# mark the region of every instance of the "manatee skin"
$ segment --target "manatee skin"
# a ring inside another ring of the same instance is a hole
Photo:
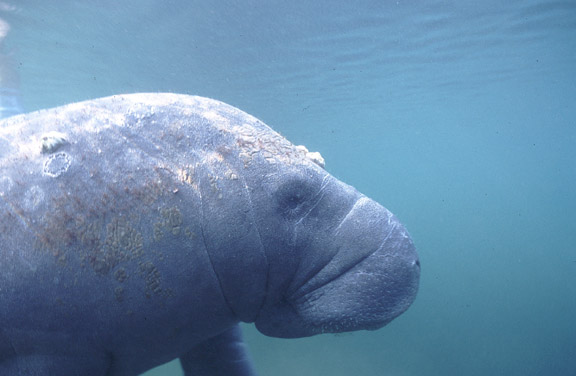
[[[329,175],[303,147],[296,147],[254,117],[221,102],[205,98],[172,94],[134,94],[109,97],[13,117],[0,122],[0,375],[135,375],[179,357],[186,375],[255,375],[241,340],[238,322],[254,323],[263,334],[279,337],[298,337],[382,327],[407,309],[416,296],[420,271],[419,260],[407,231],[387,209]]]

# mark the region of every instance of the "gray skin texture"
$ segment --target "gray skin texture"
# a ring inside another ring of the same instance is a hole
[[[211,99],[175,94],[129,94],[94,100],[9,118],[0,123],[0,375],[61,375],[104,376],[135,375],[179,357],[186,375],[254,375],[237,323],[253,323],[265,335],[286,338],[380,328],[405,311],[416,297],[420,271],[417,254],[407,231],[388,210],[327,173],[305,148],[294,146],[259,120],[233,107]]]

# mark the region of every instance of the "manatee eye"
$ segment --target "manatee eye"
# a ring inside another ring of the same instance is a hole
[[[284,198],[284,202],[280,204],[283,206],[287,209],[292,210],[298,207],[301,203],[305,201],[305,197],[301,194],[298,192],[293,193],[295,194],[288,195]]]
[[[280,186],[276,192],[277,203],[279,212],[283,215],[290,218],[298,217],[301,213],[305,212],[310,203],[315,196],[318,190],[314,183],[298,177],[299,178],[291,179]]]

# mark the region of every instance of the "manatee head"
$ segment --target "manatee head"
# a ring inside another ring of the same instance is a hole
[[[417,292],[420,268],[414,246],[405,228],[387,209],[331,175],[325,170],[323,157],[300,146],[295,146],[256,118],[223,103],[201,98],[179,97],[183,104],[182,111],[196,110],[199,118],[193,117],[195,144],[202,146],[193,150],[199,161],[194,168],[195,182],[202,204],[203,238],[225,299],[233,315],[240,321],[254,322],[259,330],[267,335],[279,337],[300,337],[318,334],[380,328],[405,311],[413,301]],[[176,144],[183,146],[182,153],[187,156],[187,138],[183,133]]]
[[[268,264],[268,272],[265,297],[255,320],[256,327],[265,335],[285,338],[310,336],[315,334],[377,329],[385,325],[406,310],[415,298],[418,288],[420,265],[413,243],[405,228],[390,211],[329,174],[315,163],[302,163],[268,168],[266,174],[258,176],[259,183],[252,193],[260,219],[258,226]]]

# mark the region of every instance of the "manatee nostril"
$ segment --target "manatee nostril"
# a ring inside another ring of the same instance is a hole
[[[420,267],[420,262],[418,258],[414,263],[417,267],[418,266],[419,269]]]

